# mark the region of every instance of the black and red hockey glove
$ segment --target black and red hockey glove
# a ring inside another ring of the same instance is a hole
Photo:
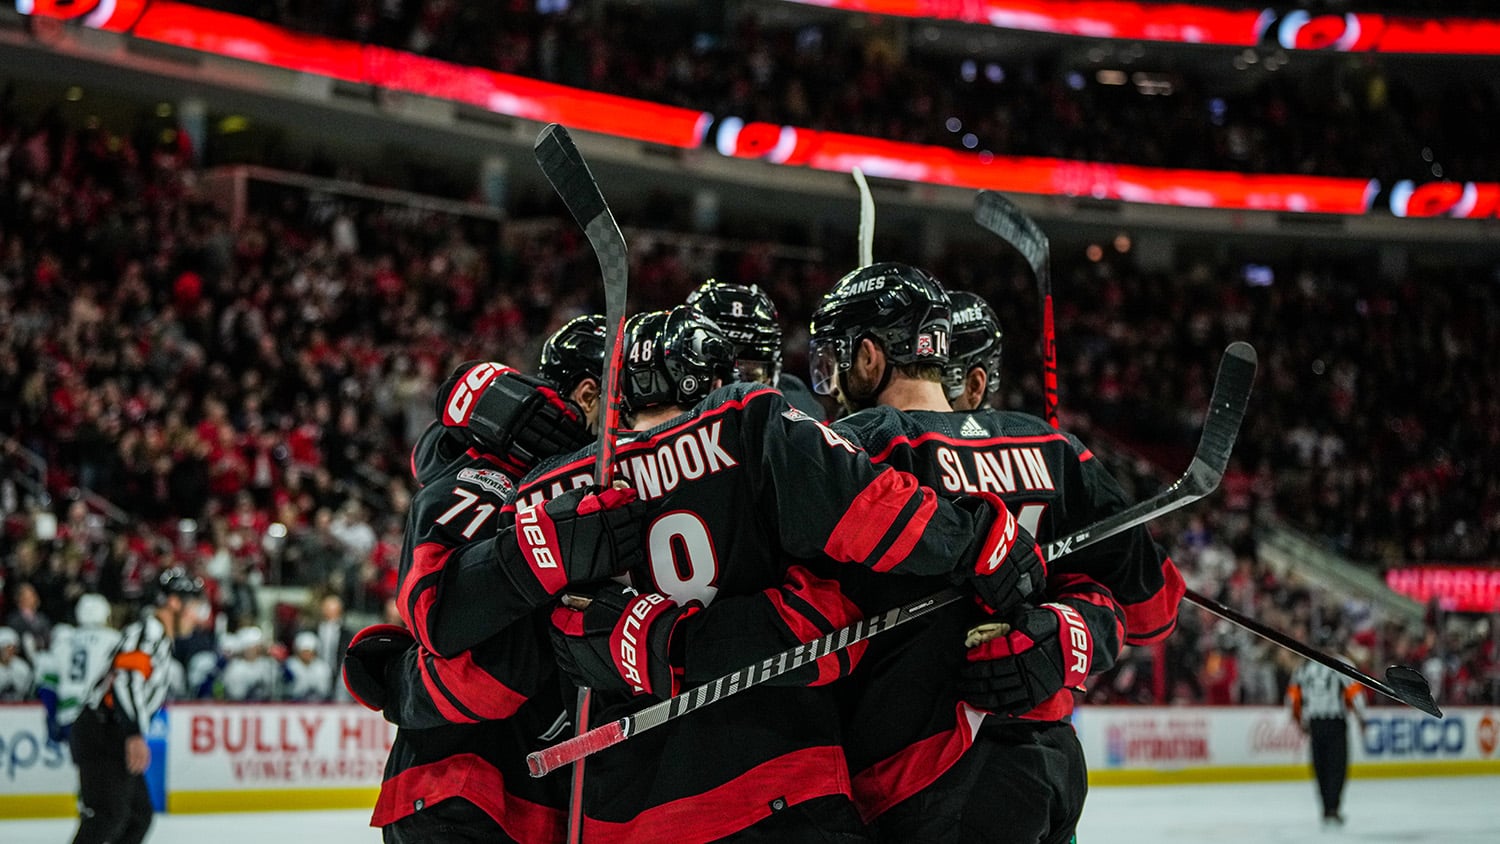
[[[961,672],[959,688],[965,702],[996,715],[1044,720],[1061,720],[1071,714],[1077,694],[1082,692],[1094,658],[1093,637],[1082,615],[1074,608],[1058,602],[1019,611],[1009,624],[982,625],[970,633],[966,662]]]
[[[552,638],[560,669],[578,685],[603,690],[626,691],[666,698],[678,693],[682,678],[682,655],[673,653],[674,633],[679,623],[702,609],[696,600],[681,606],[661,593],[642,593],[617,583],[609,582],[571,594],[552,612]]]
[[[1039,597],[1047,579],[1046,565],[1037,542],[1017,521],[1003,501],[993,493],[979,493],[971,497],[988,505],[993,519],[984,538],[970,546],[970,554],[963,559],[972,560],[971,566],[954,572],[954,581],[968,584],[992,613],[1003,616],[1022,604],[1030,602]]]
[[[415,642],[415,638],[406,628],[389,624],[377,624],[365,628],[356,633],[347,647],[341,670],[344,685],[355,700],[367,708],[381,712],[385,707],[390,689],[387,679],[387,666],[403,655]]]
[[[501,462],[503,468],[519,479],[542,459],[578,450],[593,441],[581,410],[563,397],[548,383],[501,364],[492,362],[468,362],[460,366],[439,388],[436,399],[436,412],[441,423],[446,427],[464,432],[479,449]]]
[[[603,580],[644,563],[645,551],[642,535],[642,522],[646,508],[631,487],[602,490],[592,486],[573,489],[538,505],[516,511],[513,545],[501,538],[500,551],[505,570],[521,595],[534,606],[543,606],[570,584]]]

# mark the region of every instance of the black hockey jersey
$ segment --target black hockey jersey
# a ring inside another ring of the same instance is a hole
[[[567,735],[567,718],[546,626],[546,610],[534,609],[521,600],[493,564],[497,541],[515,541],[502,527],[509,525],[515,484],[489,457],[472,449],[434,473],[432,464],[412,467],[425,484],[414,496],[408,514],[397,601],[404,621],[418,641],[388,672],[386,716],[399,726],[371,823],[383,827],[448,798],[462,797],[485,811],[517,842],[555,842],[563,838],[568,785],[565,772],[534,780],[529,775],[524,756]],[[423,436],[444,436],[440,427]]]
[[[907,411],[881,406],[846,417],[831,427],[867,450],[873,460],[911,473],[946,497],[987,491],[1001,496],[1021,524],[1043,544],[1079,530],[1127,505],[1121,488],[1080,441],[1031,415],[990,410],[967,412]],[[974,607],[957,605],[872,639],[864,665],[844,690],[851,704],[846,744],[860,810],[868,820],[932,783],[969,748],[983,715],[962,701],[955,686],[964,658],[964,633],[981,618]],[[1172,632],[1185,584],[1167,555],[1142,527],[1049,562],[1048,598],[1068,597],[1084,616],[1094,637],[1094,674],[1111,667],[1122,643],[1145,644],[1161,640]],[[911,584],[868,579],[845,589],[888,593],[872,604],[892,606],[920,595]],[[1066,689],[1027,718],[1056,721],[1072,710]],[[944,585],[936,580],[926,587],[935,592]]]
[[[765,386],[738,384],[719,389],[688,413],[654,429],[620,436],[615,465],[648,505],[648,562],[631,576],[636,588],[708,605],[679,624],[685,662],[683,685],[689,688],[851,622],[863,615],[816,566],[859,564],[873,572],[910,573],[941,579],[974,554],[969,548],[987,532],[994,511],[983,501],[944,502],[906,473],[873,465],[865,454]],[[750,689],[602,752],[587,760],[584,837],[585,841],[708,841],[734,833],[787,808],[822,798],[846,798],[851,793],[832,691],[817,684],[846,671],[858,648],[829,656],[792,680],[807,686]],[[522,484],[522,499],[540,499],[592,480],[592,448],[538,469]],[[656,702],[651,697],[595,692],[596,725]],[[802,564],[792,558],[826,558],[825,562]]]

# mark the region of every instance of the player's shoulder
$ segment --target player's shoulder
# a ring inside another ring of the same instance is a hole
[[[836,432],[868,449],[871,444],[883,442],[917,429],[916,423],[909,415],[889,406],[876,406],[847,415],[837,420],[830,425]]]
[[[736,382],[724,385],[710,393],[694,407],[692,413],[698,415],[725,409],[741,409],[753,406],[758,410],[788,405],[785,396],[775,388],[761,383]]]

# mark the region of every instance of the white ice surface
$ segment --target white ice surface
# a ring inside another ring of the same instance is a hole
[[[1320,824],[1314,786],[1310,781],[1245,784],[1095,788],[1090,795],[1079,837],[1079,844],[1335,844],[1500,844],[1500,777],[1350,780],[1344,799],[1345,827],[1326,831]],[[151,844],[249,844],[269,841],[343,844],[379,842],[379,834],[367,827],[367,811],[310,811],[304,812],[159,816],[147,841]],[[7,844],[64,844],[71,839],[75,823],[70,820],[0,821],[0,842]]]

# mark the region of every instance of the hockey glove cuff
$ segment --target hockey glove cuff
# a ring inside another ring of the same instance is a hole
[[[577,450],[592,441],[581,410],[558,394],[552,385],[495,362],[470,362],[460,366],[438,390],[436,411],[443,425],[462,432],[483,451],[501,462],[504,469],[518,477],[523,476],[542,459]]]
[[[513,545],[502,536],[498,545],[507,572],[524,597],[534,606],[541,606],[570,584],[603,580],[644,562],[641,522],[646,509],[633,489],[587,487],[575,489],[516,513]]]
[[[993,519],[984,538],[971,547],[973,563],[967,574],[961,570],[955,573],[956,581],[968,583],[991,613],[1004,616],[1021,604],[1039,597],[1047,579],[1046,565],[1038,545],[1030,533],[1020,526],[1004,502],[996,494],[978,493],[975,497],[987,503],[992,510]]]
[[[388,663],[402,655],[415,643],[415,639],[407,629],[396,625],[378,624],[361,629],[351,640],[342,663],[343,682],[353,698],[362,705],[375,711],[382,711],[386,706],[387,690],[386,671]]]
[[[552,613],[553,641],[561,669],[578,685],[604,690],[626,691],[666,698],[679,692],[682,678],[682,655],[673,653],[674,635],[678,624],[702,609],[696,601],[681,605],[658,593],[642,593],[616,583],[605,583],[590,591],[586,607],[576,609],[577,599],[570,593],[567,605],[557,607]]]
[[[1081,613],[1062,603],[1051,603],[1019,612],[1010,625],[984,625],[970,632],[966,662],[961,672],[959,688],[965,701],[978,708],[997,715],[1038,720],[1059,720],[1071,714],[1076,693],[1082,693],[1093,659],[1093,639]]]

